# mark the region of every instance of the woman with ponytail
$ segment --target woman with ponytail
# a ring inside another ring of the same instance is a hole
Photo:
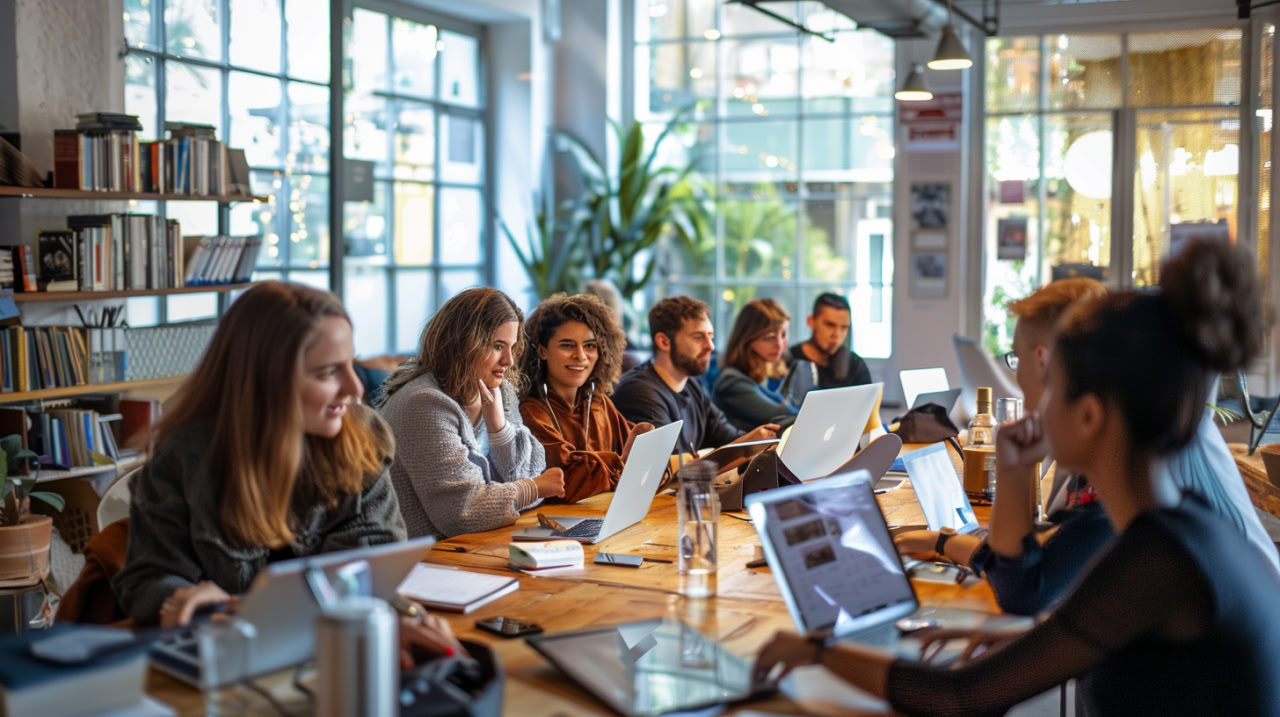
[[[958,637],[970,638],[970,654],[987,650],[965,666],[944,668],[847,643],[831,647],[791,634],[779,633],[757,658],[757,678],[814,662],[891,703],[899,713],[936,715],[997,713],[1072,678],[1079,678],[1078,695],[1089,715],[1280,714],[1280,614],[1274,609],[1280,583],[1240,530],[1193,493],[1182,490],[1158,464],[1191,442],[1201,422],[1204,399],[1215,374],[1241,368],[1261,350],[1264,327],[1257,270],[1246,250],[1221,242],[1193,242],[1163,268],[1159,293],[1119,293],[1073,306],[1062,320],[1050,351],[1046,391],[1035,414],[1001,428],[997,438],[997,465],[1022,471],[1050,450],[1061,468],[1088,475],[1117,535],[1052,611],[1027,631],[933,631],[925,645]]]

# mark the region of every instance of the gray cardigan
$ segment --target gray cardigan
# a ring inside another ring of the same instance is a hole
[[[410,381],[389,397],[380,410],[394,432],[399,449],[391,468],[391,478],[409,534],[413,537],[428,535],[444,538],[495,529],[515,522],[521,511],[539,503],[537,489],[532,479],[545,470],[545,449],[522,423],[515,388],[506,382],[501,384],[505,421],[502,431],[488,433],[488,454],[481,446],[481,433],[487,431],[483,419],[473,425],[460,404],[444,392],[429,372]]]
[[[163,602],[173,591],[208,579],[232,595],[244,594],[259,571],[266,565],[271,551],[265,545],[239,549],[228,542],[222,530],[219,512],[221,478],[210,473],[209,437],[212,431],[208,424],[183,427],[155,451],[141,471],[132,478],[128,550],[124,567],[112,578],[112,586],[126,614],[141,623],[156,620]],[[294,504],[292,525],[296,536],[289,547],[297,557],[405,540],[406,534],[386,466],[380,474],[367,476],[362,493],[343,496],[335,507]],[[347,420],[364,418],[389,447],[393,443],[387,425],[372,410],[357,406]]]

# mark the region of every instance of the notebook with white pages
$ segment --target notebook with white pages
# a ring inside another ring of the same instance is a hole
[[[403,596],[416,601],[429,608],[448,612],[469,613],[481,606],[517,590],[519,586],[518,578],[445,568],[419,563],[412,570],[396,590]]]

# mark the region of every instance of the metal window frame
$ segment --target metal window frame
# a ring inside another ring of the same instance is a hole
[[[1255,138],[1250,130],[1255,100],[1253,91],[1255,49],[1252,29],[1248,20],[1188,26],[1183,24],[1167,27],[1127,27],[1113,31],[1087,30],[1037,33],[1019,32],[995,36],[987,40],[1033,37],[1037,38],[1040,87],[1036,108],[1016,111],[987,111],[984,83],[981,87],[983,102],[978,105],[979,127],[976,133],[984,156],[987,142],[986,127],[989,120],[1004,117],[1033,117],[1038,124],[1040,167],[1037,249],[1036,284],[1044,285],[1042,273],[1046,248],[1045,225],[1047,183],[1043,181],[1045,165],[1046,118],[1072,114],[1110,114],[1112,118],[1112,190],[1110,216],[1110,248],[1108,285],[1113,289],[1127,289],[1135,286],[1132,276],[1135,268],[1133,231],[1135,198],[1134,175],[1137,165],[1136,134],[1139,114],[1147,112],[1212,111],[1237,113],[1240,123],[1240,169],[1237,175],[1238,198],[1236,204],[1237,240],[1256,247],[1256,216],[1251,216],[1244,198],[1255,195],[1256,175]],[[1139,106],[1131,104],[1129,90],[1130,75],[1129,42],[1131,35],[1204,29],[1223,29],[1233,27],[1241,30],[1241,93],[1238,103],[1199,105]],[[1120,40],[1121,93],[1119,107],[1051,109],[1048,97],[1049,39],[1062,35],[1117,35]],[[987,195],[985,191],[976,203],[976,217],[970,226],[980,232],[981,293],[984,302],[993,258],[987,248]],[[980,306],[972,328],[981,333],[986,329]],[[986,168],[979,165],[975,170],[982,180],[978,186],[985,184]]]
[[[843,257],[849,261],[848,279],[833,282],[805,277],[805,251],[803,231],[806,203],[813,201],[861,201],[881,199],[892,209],[894,201],[891,176],[889,192],[856,192],[848,196],[810,192],[807,183],[822,179],[806,178],[804,130],[809,121],[828,119],[845,121],[853,128],[861,117],[875,116],[885,121],[891,138],[896,131],[896,109],[891,99],[886,111],[857,111],[851,98],[843,98],[845,110],[841,112],[808,112],[803,98],[804,62],[797,64],[796,111],[762,117],[751,115],[729,115],[726,109],[724,61],[726,42],[772,41],[793,42],[798,56],[802,55],[808,36],[798,30],[737,35],[722,34],[715,40],[689,35],[686,29],[681,38],[665,38],[636,41],[635,25],[645,22],[642,3],[633,2],[623,13],[625,18],[623,38],[623,94],[626,117],[648,124],[660,124],[670,117],[646,112],[642,118],[635,105],[641,78],[637,77],[636,54],[642,48],[677,45],[684,48],[687,62],[690,48],[699,44],[714,44],[716,68],[713,116],[696,123],[712,126],[717,147],[728,146],[726,130],[733,125],[793,122],[796,128],[795,147],[798,167],[792,179],[778,178],[763,181],[776,184],[795,182],[796,190],[786,196],[796,204],[796,240],[790,278],[772,277],[728,277],[726,270],[724,217],[718,211],[715,218],[716,244],[714,270],[711,276],[680,276],[667,282],[680,286],[709,288],[712,298],[721,296],[725,290],[745,287],[793,290],[800,301],[807,304],[809,294],[817,289],[836,289],[851,294],[864,283],[882,292],[881,322],[893,327],[894,279],[892,272],[883,272],[881,282],[862,282],[858,281],[859,260],[855,236],[849,254]],[[717,187],[724,186],[728,179],[724,152],[716,152],[711,177]],[[895,257],[895,231],[886,233],[882,256]],[[717,2],[714,18],[715,27],[723,33],[724,5]],[[800,326],[810,307],[797,307],[793,322]],[[893,359],[892,339],[885,357],[871,360],[880,361]],[[717,308],[712,306],[712,322],[720,325]],[[729,326],[719,325],[718,329],[727,337]],[[834,34],[865,31],[841,30]],[[687,0],[672,0],[684,4]]]
[[[388,91],[375,93],[386,98],[388,109],[406,102],[433,108],[435,172],[432,181],[402,180],[378,175],[374,182],[427,184],[432,187],[433,245],[432,263],[422,266],[391,263],[379,268],[386,274],[386,351],[403,349],[396,343],[398,270],[429,270],[432,281],[425,313],[431,314],[443,301],[443,277],[451,271],[472,271],[489,285],[495,279],[494,176],[492,102],[488,71],[488,38],[484,28],[394,0],[331,0],[329,4],[329,81],[323,82],[294,76],[289,65],[288,2],[297,0],[280,0],[280,66],[276,73],[232,63],[231,52],[230,0],[214,0],[219,21],[220,61],[169,52],[164,11],[167,0],[153,0],[150,4],[150,37],[141,45],[126,45],[125,54],[150,58],[155,85],[157,138],[163,138],[166,115],[166,72],[171,61],[218,72],[221,81],[219,121],[225,137],[230,131],[230,80],[233,72],[273,79],[280,83],[281,99],[275,122],[280,131],[279,167],[250,166],[251,173],[271,172],[281,179],[273,225],[282,247],[279,264],[254,268],[289,279],[292,272],[328,270],[330,291],[345,296],[345,201],[340,179],[343,175],[344,107],[345,96],[343,65],[345,50],[344,26],[356,7],[425,24],[473,38],[477,44],[477,89],[480,107],[463,106],[438,98],[443,62],[433,63],[436,98],[417,97]],[[288,166],[291,103],[289,91],[294,83],[326,88],[330,94],[328,171],[296,171]],[[327,266],[314,266],[294,260],[289,237],[293,219],[288,207],[294,176],[310,176],[328,180],[328,213],[329,233]],[[479,190],[482,208],[479,264],[447,265],[441,263],[440,218],[440,191],[451,187]],[[484,155],[482,181],[477,184],[441,180],[440,170],[443,153],[440,130],[445,117],[461,117],[478,123]],[[218,233],[230,232],[230,204],[218,204]],[[164,324],[168,319],[168,301],[157,296],[157,318]],[[392,23],[388,21],[388,71],[395,72],[391,43]],[[216,310],[221,316],[232,297],[220,292]],[[394,198],[388,206],[390,232],[394,230]],[[168,216],[166,201],[156,200],[158,214]],[[388,132],[388,144],[394,142],[394,132]]]

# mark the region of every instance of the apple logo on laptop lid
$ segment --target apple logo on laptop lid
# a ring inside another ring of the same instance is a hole
[[[823,442],[829,442],[833,435],[835,431],[836,426],[832,425],[824,432],[823,437]]]

